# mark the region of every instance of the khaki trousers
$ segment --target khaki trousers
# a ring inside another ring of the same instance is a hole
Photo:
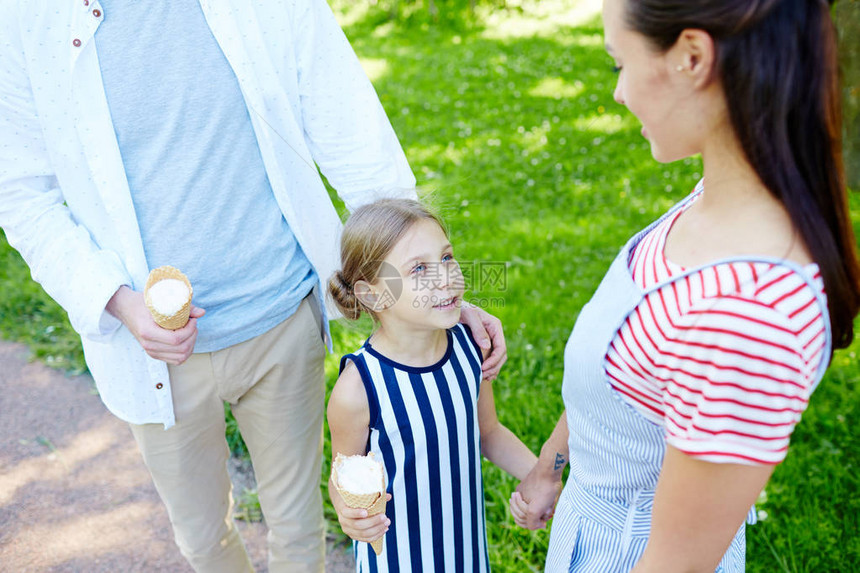
[[[320,319],[315,296],[306,297],[294,315],[270,331],[248,341],[213,353],[193,354],[183,365],[169,368],[176,424],[166,431],[161,424],[131,425],[132,431],[170,517],[178,547],[197,573],[238,573],[254,571],[232,519],[232,489],[227,467],[229,452],[226,442],[223,402],[229,403],[250,453],[257,480],[260,503],[269,531],[269,571],[273,573],[322,573],[324,569],[324,523],[321,498],[322,424],[324,405],[324,345],[320,332]]]

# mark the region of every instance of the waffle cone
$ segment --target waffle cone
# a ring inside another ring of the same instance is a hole
[[[332,466],[332,480],[338,492],[348,507],[366,509],[369,517],[384,512],[387,504],[387,499],[384,482],[380,484],[380,491],[366,494],[356,494],[340,487],[337,477],[337,472],[338,460],[342,455],[338,454]],[[381,555],[384,536],[372,542],[371,545],[377,555]]]
[[[190,312],[192,295],[193,289],[187,277],[179,270],[171,266],[161,266],[151,271],[147,279],[144,290],[144,296],[145,302],[156,323],[163,328],[171,330],[176,330],[182,328],[188,321]],[[159,313],[155,308],[150,299],[149,290],[153,285],[160,281],[167,279],[176,279],[185,283],[189,290],[188,299],[178,312],[169,316]]]

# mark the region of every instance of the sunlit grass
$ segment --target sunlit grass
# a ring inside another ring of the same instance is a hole
[[[388,72],[388,65],[386,60],[382,59],[363,58],[361,61],[362,67],[365,73],[372,82],[374,82]]]
[[[514,11],[486,10],[482,12],[482,21],[486,23],[486,28],[481,35],[485,38],[499,40],[515,38],[531,38],[539,36],[551,36],[563,33],[569,29],[590,22],[601,12],[602,0],[581,0],[575,3],[568,0],[541,0],[537,2],[525,2],[521,13]]]

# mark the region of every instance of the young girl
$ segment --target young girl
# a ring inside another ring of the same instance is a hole
[[[520,480],[537,461],[533,453],[497,419],[491,382],[481,379],[482,353],[467,327],[459,323],[464,281],[441,221],[417,202],[409,200],[384,200],[356,209],[345,225],[341,247],[343,268],[330,279],[329,292],[346,318],[355,320],[366,311],[379,326],[359,350],[342,358],[340,375],[329,399],[328,414],[333,456],[372,453],[383,462],[389,498],[385,512],[368,518],[366,510],[348,508],[330,481],[328,489],[344,532],[358,542],[371,542],[384,535],[382,555],[377,556],[367,543],[355,543],[356,571],[444,571],[452,573],[489,571],[481,467],[481,454]]]
[[[566,348],[562,390],[566,411],[542,450],[539,463],[511,498],[516,521],[530,527],[542,527],[555,504],[563,466],[569,461],[572,467],[554,514],[546,572],[633,571],[637,573],[688,571],[743,572],[745,564],[745,523],[755,522],[751,507],[776,466],[787,454],[789,438],[836,349],[850,345],[860,297],[860,275],[841,164],[838,81],[833,27],[825,0],[604,0],[605,45],[620,71],[614,98],[638,118],[656,160],[666,163],[699,153],[702,157],[705,177],[690,196],[624,246],[589,303],[581,311]]]

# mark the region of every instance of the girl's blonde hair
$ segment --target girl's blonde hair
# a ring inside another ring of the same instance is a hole
[[[397,243],[416,222],[429,219],[435,221],[447,236],[447,231],[441,219],[418,201],[407,199],[382,199],[356,209],[345,224],[341,240],[341,269],[333,274],[328,283],[329,294],[345,318],[356,321],[364,311],[375,319],[376,315],[373,310],[361,302],[355,295],[354,285],[361,280],[371,283],[376,282],[382,263]]]

